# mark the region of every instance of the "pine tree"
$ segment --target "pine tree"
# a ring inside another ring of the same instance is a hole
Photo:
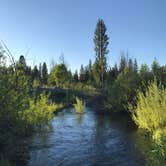
[[[78,74],[77,70],[76,70],[73,76],[74,82],[78,82]]]
[[[95,65],[94,70],[97,70],[93,73],[95,73],[95,77],[98,82],[99,85],[98,86],[102,88],[103,88],[104,84],[104,81],[107,67],[106,56],[108,54],[108,50],[107,48],[109,43],[108,41],[109,39],[106,33],[107,29],[105,25],[103,20],[101,19],[99,19],[97,23],[95,32],[94,36],[94,40],[96,56]]]
[[[88,68],[89,77],[89,81],[92,82],[93,80],[93,71],[91,70],[93,70],[92,66],[92,62],[90,58]]]
[[[42,66],[40,62],[39,67],[39,82],[41,86],[43,82],[42,81]]]
[[[84,80],[86,83],[89,79],[89,67],[87,65],[85,68],[85,73]]]
[[[138,68],[137,61],[138,60],[134,59],[134,70],[137,74],[138,71]]]
[[[48,76],[48,71],[46,63],[44,61],[42,68],[42,81],[45,86],[47,84]]]
[[[27,64],[26,66],[26,61],[23,55],[21,55],[18,62],[16,67],[18,68],[16,69],[23,70],[25,72],[26,72]]]
[[[40,83],[40,79],[38,67],[35,65],[33,70],[32,73],[32,85],[34,89],[35,87],[35,89],[39,87],[41,84]]]
[[[129,58],[128,65],[129,71],[133,71],[134,69],[134,67],[133,62],[131,58]]]
[[[127,56],[126,58],[123,52],[122,51],[121,56],[119,68],[119,71],[122,72],[127,66]]]
[[[85,70],[82,64],[81,66],[79,76],[79,78],[80,82],[84,82],[85,80]]]

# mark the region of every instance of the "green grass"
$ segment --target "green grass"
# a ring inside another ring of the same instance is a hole
[[[82,114],[84,111],[85,105],[82,100],[77,97],[76,98],[76,103],[74,104],[73,105],[75,109],[76,113]]]

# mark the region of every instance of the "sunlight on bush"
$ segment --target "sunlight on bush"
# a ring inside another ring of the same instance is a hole
[[[76,113],[78,113],[82,114],[84,111],[85,106],[82,100],[77,97],[76,98],[76,104],[73,104],[75,109]]]
[[[163,86],[158,86],[156,81],[150,83],[145,93],[139,91],[137,97],[137,105],[135,109],[132,105],[129,105],[129,109],[132,114],[132,117],[135,122],[138,126],[138,127],[143,129],[147,131],[151,137],[149,140],[152,139],[151,143],[152,142],[155,142],[151,144],[154,145],[149,149],[149,153],[146,153],[148,159],[147,163],[149,163],[146,165],[165,165],[162,163],[166,163],[166,88],[165,90]]]
[[[57,110],[63,108],[63,105],[61,104],[52,104],[54,103],[48,104],[48,101],[47,96],[46,96],[42,94],[37,102],[35,104],[33,100],[30,100],[30,105],[29,109],[22,112],[21,111],[21,115],[23,119],[23,120],[27,121],[28,124],[35,125],[39,125],[47,122],[51,119],[52,119],[54,115],[53,113]]]
[[[154,134],[160,129],[164,129],[166,126],[166,90],[161,86],[159,89],[156,82],[152,82],[154,83],[150,83],[145,94],[142,92],[138,92],[138,100],[136,108],[134,112],[133,109],[131,105],[130,104],[130,109],[133,114],[133,118],[137,125],[141,128],[143,128]]]

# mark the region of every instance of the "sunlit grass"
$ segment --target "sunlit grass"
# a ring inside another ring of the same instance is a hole
[[[76,103],[74,104],[73,105],[75,109],[76,113],[82,114],[84,111],[85,105],[82,100],[77,97],[76,98]]]

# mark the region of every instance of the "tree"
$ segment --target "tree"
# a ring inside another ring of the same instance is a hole
[[[64,86],[64,85],[68,80],[68,75],[69,73],[65,64],[59,64],[57,65],[53,68],[53,69],[50,74],[49,79],[50,84],[58,86]]]
[[[134,69],[134,67],[133,62],[131,58],[129,58],[128,65],[129,71],[133,71]]]
[[[78,82],[78,74],[77,70],[76,70],[73,76],[74,82]]]
[[[112,82],[117,78],[118,74],[118,68],[116,63],[112,69],[111,67],[109,71],[108,72],[108,81],[111,82]]]
[[[17,67],[25,71],[26,69],[26,63],[25,59],[23,55],[21,55],[17,64]]]
[[[47,84],[48,76],[48,71],[46,63],[44,61],[42,68],[42,81],[45,86]]]
[[[112,111],[116,112],[117,111],[127,111],[128,109],[128,103],[130,103],[134,104],[134,98],[137,92],[138,87],[139,89],[140,81],[138,75],[134,72],[130,72],[127,66],[117,77],[117,79],[111,84],[109,86],[106,92],[107,99],[106,100],[106,107]]]
[[[79,76],[79,81],[81,82],[85,82],[85,70],[82,64],[81,66]]]
[[[127,66],[127,60],[128,62],[127,57],[126,58],[123,52],[122,51],[121,56],[119,68],[119,71],[122,72]]]
[[[137,61],[138,60],[134,59],[134,71],[137,72],[138,72],[138,66]]]
[[[36,88],[38,87],[40,82],[39,83],[40,79],[39,70],[38,69],[36,65],[35,65],[33,70],[32,73],[32,77],[33,87]]]
[[[33,79],[37,79],[38,81],[39,77],[39,71],[36,65],[35,64],[33,71]]]
[[[155,78],[156,78],[158,83],[160,83],[160,82],[162,79],[162,71],[160,66],[156,59],[155,59],[152,64],[152,73]]]
[[[39,67],[39,82],[41,86],[42,83],[42,66],[40,62]]]
[[[99,85],[97,85],[101,88],[103,88],[104,84],[104,82],[107,66],[106,56],[108,53],[109,52],[107,48],[109,43],[108,41],[109,39],[106,33],[107,29],[105,25],[103,20],[101,19],[99,19],[97,23],[95,32],[94,37],[95,50],[96,56],[95,65],[94,70],[98,70],[93,73],[95,73],[95,77]]]
[[[89,76],[88,80],[92,83],[93,79],[93,73],[92,62],[90,58],[89,63],[87,68]]]

